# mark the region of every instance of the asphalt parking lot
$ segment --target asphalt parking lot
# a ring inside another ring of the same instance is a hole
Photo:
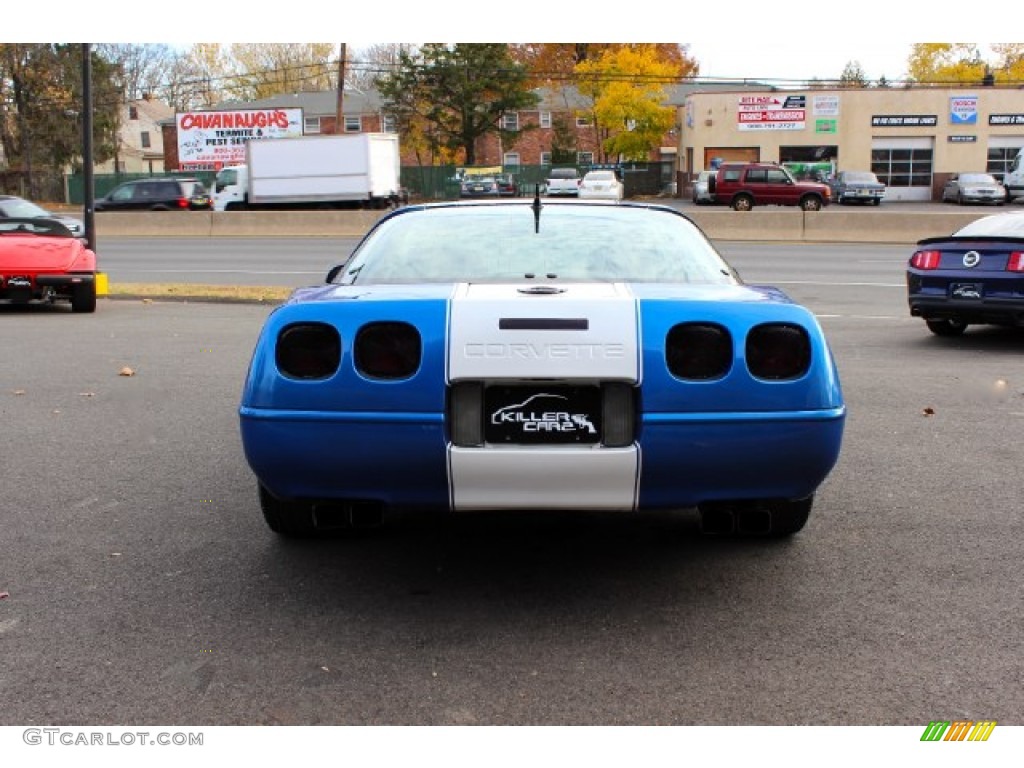
[[[1020,590],[1020,429],[1024,415],[1019,332],[983,329],[951,342],[936,339],[901,311],[899,291],[804,285],[793,287],[821,316],[839,362],[850,411],[841,463],[823,487],[807,529],[788,542],[704,538],[688,516],[543,515],[474,517],[450,522],[411,521],[356,539],[306,543],[282,542],[264,527],[238,436],[236,405],[252,346],[269,306],[102,300],[95,316],[72,315],[66,308],[0,308],[0,346],[11,361],[0,370],[5,509],[0,564],[1,724],[571,724],[918,724],[957,717],[1023,723]]]

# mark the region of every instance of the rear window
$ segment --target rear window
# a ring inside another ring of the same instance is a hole
[[[576,169],[568,168],[562,168],[560,169],[554,169],[549,173],[549,178],[556,179],[578,179],[578,173]]]
[[[528,205],[445,207],[409,212],[389,218],[370,233],[356,251],[339,281],[343,284],[374,283],[493,281],[524,280],[526,275],[545,275],[558,282],[619,280],[658,283],[697,283],[731,285],[737,282],[729,268],[698,228],[683,215],[658,209],[595,207],[544,204],[538,217]]]

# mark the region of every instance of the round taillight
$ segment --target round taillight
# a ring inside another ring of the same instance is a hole
[[[332,326],[321,323],[300,323],[287,326],[279,332],[276,348],[276,364],[281,373],[287,377],[306,380],[324,379],[334,375],[340,365],[341,353],[341,339],[336,329]]]
[[[746,359],[748,368],[753,376],[764,379],[775,380],[785,380],[798,378],[805,374],[809,368],[811,359],[810,340],[805,330],[800,326],[782,323],[759,325],[752,329],[748,335],[746,345]]]
[[[727,329],[714,323],[685,323],[674,326],[667,335],[665,347],[666,363],[670,372],[678,378],[696,380],[709,380],[724,377],[731,369],[733,358],[733,347],[731,335]]]
[[[354,345],[354,357],[357,370],[367,377],[381,379],[401,379],[411,377],[420,367],[422,343],[420,335],[416,328],[404,322],[379,322],[366,325],[358,332]]]

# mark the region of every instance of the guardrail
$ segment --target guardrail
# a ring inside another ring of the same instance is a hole
[[[947,234],[982,216],[992,213],[993,209],[949,212],[837,210],[810,212],[787,208],[767,209],[739,212],[728,209],[688,209],[684,210],[711,239],[745,241],[893,243],[909,245],[922,238]],[[143,212],[97,213],[95,217],[97,238],[140,237],[195,237],[200,238],[237,237],[269,238],[276,237],[361,237],[386,211],[243,211],[239,212]]]

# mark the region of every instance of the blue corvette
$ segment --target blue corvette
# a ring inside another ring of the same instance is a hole
[[[641,204],[560,202],[538,199],[405,206],[381,219],[324,285],[298,290],[268,317],[255,349],[240,405],[242,447],[258,481],[261,508],[270,529],[287,536],[309,536],[382,521],[390,510],[613,510],[626,512],[697,508],[706,532],[789,535],[805,526],[816,490],[838,460],[846,414],[839,379],[826,339],[812,313],[772,287],[747,286],[688,218],[671,208]]]

